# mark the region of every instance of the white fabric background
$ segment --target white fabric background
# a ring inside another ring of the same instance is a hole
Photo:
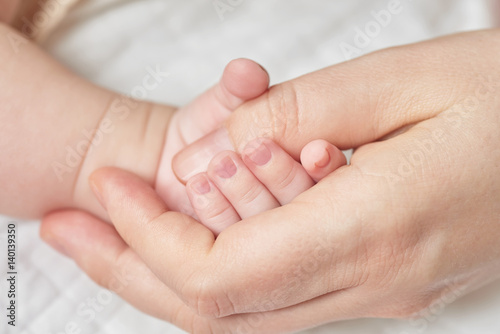
[[[164,103],[183,105],[217,81],[226,63],[233,58],[242,57],[252,58],[266,67],[275,83],[345,60],[338,45],[343,42],[352,43],[356,27],[363,28],[372,18],[370,12],[385,9],[389,1],[367,0],[352,1],[328,0],[305,1],[289,0],[243,1],[221,20],[211,1],[125,0],[84,0],[66,19],[44,46],[52,54],[79,74],[100,85],[128,94],[134,86],[141,83],[148,66],[160,66],[171,74],[156,90],[149,92],[148,99]],[[141,333],[184,333],[175,327],[140,313],[115,296],[89,323],[77,311],[79,306],[100,293],[101,289],[92,282],[69,260],[57,254],[38,239],[38,222],[19,222],[18,227],[19,256],[19,326],[15,329],[6,327],[2,310],[0,317],[0,333],[65,333],[65,325],[72,321],[80,325],[82,334]],[[415,323],[405,320],[368,319],[343,322],[310,330],[304,333],[382,333],[386,334],[441,333],[500,333],[500,283],[495,283],[442,309],[436,309],[428,319]],[[401,0],[402,13],[393,17],[391,23],[382,29],[369,46],[363,49],[364,53],[390,46],[413,42],[453,32],[491,27],[493,23],[493,1]],[[5,249],[5,230],[9,218],[0,216],[0,250]],[[2,269],[0,287],[0,309],[5,310],[6,284]]]

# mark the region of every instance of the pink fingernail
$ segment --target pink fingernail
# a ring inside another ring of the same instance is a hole
[[[231,157],[227,156],[220,160],[220,161],[216,167],[215,168],[215,173],[220,177],[226,179],[228,179],[235,175],[237,171],[237,168]]]
[[[227,131],[225,128],[221,128],[191,144],[179,152],[173,159],[172,164],[173,170],[178,178],[185,183],[188,179],[197,174],[206,170],[210,162],[215,155],[225,150],[233,150],[233,146],[231,142]]]
[[[323,168],[327,166],[330,163],[331,159],[330,155],[327,149],[324,149],[324,153],[321,159],[319,159],[316,163],[315,161],[315,166],[319,168]]]
[[[207,177],[201,176],[200,175],[191,185],[191,187],[200,195],[204,195],[210,192],[211,191],[211,187],[210,184],[206,178]]]
[[[262,166],[266,164],[270,161],[272,157],[272,153],[264,142],[260,142],[255,148],[255,142],[251,142],[253,143],[249,143],[249,144],[245,150],[245,154],[247,155],[250,160],[258,166]]]

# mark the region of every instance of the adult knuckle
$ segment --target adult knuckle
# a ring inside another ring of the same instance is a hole
[[[92,279],[95,282],[100,286],[106,289],[114,291],[118,293],[121,287],[128,282],[119,282],[121,283],[119,287],[117,286],[117,275],[122,273],[123,269],[127,267],[128,262],[126,258],[128,253],[127,252],[128,249],[125,249],[117,253],[111,260],[106,263],[103,263],[99,265],[95,265],[95,263],[85,262],[80,264]],[[105,270],[101,269],[104,267],[108,268]],[[130,278],[124,277],[128,280]]]
[[[93,272],[89,272],[89,275],[95,283],[102,287],[111,291],[112,277],[106,274],[102,275],[103,274],[97,274]]]
[[[298,93],[295,85],[291,82],[287,82],[271,88],[267,96],[268,112],[267,117],[270,135],[278,142],[283,138],[285,138],[298,132],[300,123],[300,115],[298,101]]]
[[[234,308],[223,288],[222,284],[223,280],[214,279],[213,276],[206,273],[200,274],[201,272],[191,276],[191,278],[187,280],[182,291],[186,303],[198,316],[209,318],[219,318],[230,315],[234,313]]]
[[[268,92],[254,102],[245,104],[236,111],[226,122],[226,126],[237,147],[244,145],[253,139],[261,137],[270,138],[279,143],[287,136],[292,136],[300,131],[301,116],[298,95],[298,90],[293,82],[287,82],[271,87]]]
[[[202,317],[195,313],[190,309],[182,305],[173,316],[166,319],[169,322],[175,324],[189,333],[198,334],[216,334],[235,333],[227,325],[226,323],[219,321],[219,319],[211,319],[206,317]]]

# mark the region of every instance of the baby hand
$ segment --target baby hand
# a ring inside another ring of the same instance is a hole
[[[309,143],[304,147],[301,153],[301,164],[295,160],[279,146],[269,139],[260,138],[252,141],[246,146],[241,157],[236,153],[231,151],[224,151],[216,155],[209,164],[207,172],[198,174],[189,179],[186,189],[191,202],[200,221],[217,235],[226,228],[242,219],[247,218],[288,203],[326,176],[338,168],[346,164],[346,158],[340,150],[331,144],[323,140],[316,140]]]

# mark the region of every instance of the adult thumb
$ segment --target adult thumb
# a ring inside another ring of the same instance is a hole
[[[439,42],[433,41],[384,50],[347,62],[320,70],[272,87],[269,91],[258,98],[246,103],[231,115],[222,128],[184,149],[174,158],[173,167],[178,177],[183,181],[197,173],[205,170],[208,163],[215,154],[223,150],[234,150],[243,152],[247,143],[256,137],[266,137],[274,140],[297,160],[304,145],[315,139],[324,139],[343,149],[354,148],[381,138],[402,127],[430,118],[451,106],[467,88],[466,81],[449,80],[451,69],[440,61],[449,51],[443,45],[449,43],[449,38]],[[469,64],[454,64],[452,66],[470,67]],[[422,55],[428,56],[424,61]]]

